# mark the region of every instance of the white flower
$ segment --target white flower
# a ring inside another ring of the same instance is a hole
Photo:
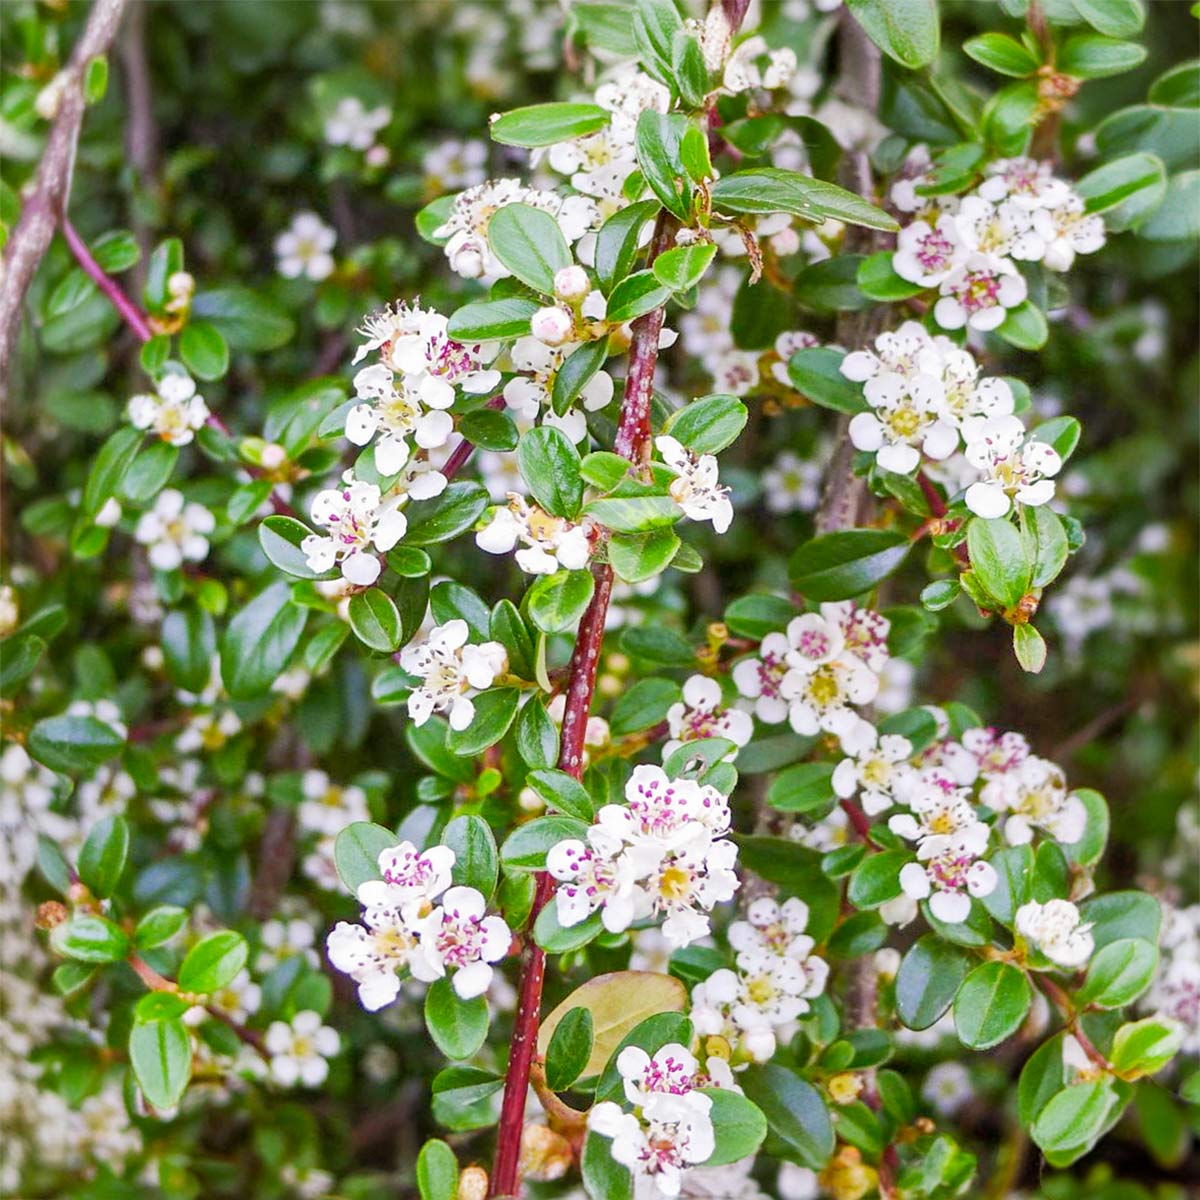
[[[560,884],[554,895],[559,923],[565,928],[579,924],[599,908],[603,927],[613,933],[625,932],[636,918],[638,907],[633,861],[622,853],[623,843],[596,824],[588,829],[588,843],[568,838],[551,848],[547,855],[546,869]]]
[[[842,637],[845,649],[849,651],[872,671],[877,673],[883,670],[889,659],[888,638],[890,631],[890,621],[877,611],[856,605],[851,601],[823,602],[820,606],[820,613],[825,622],[836,626]]]
[[[573,264],[559,269],[554,276],[554,291],[556,296],[563,300],[570,302],[582,300],[588,295],[591,289],[591,282],[585,270],[580,266]]]
[[[329,530],[327,535],[309,534],[300,545],[309,567],[316,572],[324,572],[339,564],[343,578],[354,585],[369,586],[378,578],[382,568],[375,551],[382,553],[393,548],[406,532],[407,520],[398,506],[403,496],[391,495],[385,502],[377,485],[355,479],[352,471],[346,470],[341,487],[320,491],[312,503],[311,513],[314,523]]]
[[[823,471],[818,461],[801,459],[791,451],[784,451],[762,473],[762,488],[767,507],[773,513],[785,513],[795,511],[811,511],[816,508],[820,495],[820,487]]]
[[[265,1034],[265,1045],[270,1058],[270,1070],[274,1079],[284,1086],[292,1086],[299,1082],[307,1087],[319,1087],[328,1076],[328,1059],[338,1054],[341,1040],[335,1030],[322,1024],[320,1015],[316,1011],[306,1010],[296,1014],[289,1023],[274,1021]]]
[[[577,344],[549,345],[534,336],[516,339],[510,353],[513,368],[518,373],[506,383],[503,392],[506,406],[521,418],[531,422],[542,416],[543,422],[562,429],[573,442],[580,443],[587,435],[586,416],[573,407],[559,418],[553,411],[551,400],[555,380],[566,359],[578,348]],[[580,392],[579,402],[586,411],[597,411],[607,406],[612,399],[614,387],[611,376],[603,371],[597,371]]]
[[[425,408],[417,394],[409,390],[403,379],[397,388],[397,379],[389,367],[382,363],[376,363],[362,369],[355,375],[354,384],[359,399],[366,401],[351,408],[346,417],[345,434],[352,444],[366,446],[378,431],[383,431],[375,446],[375,463],[381,475],[390,476],[402,470],[408,460],[410,448],[406,438],[412,435],[419,446],[428,450],[444,445],[453,431],[453,418],[445,411]]]
[[[184,754],[202,751],[213,753],[225,745],[229,739],[241,731],[242,723],[236,712],[229,708],[195,711],[188,714],[186,725],[176,738],[174,744],[176,750]]]
[[[1049,269],[1062,272],[1070,269],[1077,254],[1093,253],[1103,247],[1106,239],[1104,222],[1102,216],[1087,213],[1082,198],[1073,194],[1060,205],[1052,208],[1041,208],[1033,213],[1034,228],[1045,244],[1043,263]]]
[[[934,836],[950,836],[965,835],[982,852],[988,840],[988,827],[980,821],[970,799],[969,789],[959,784],[952,774],[943,768],[934,766],[906,774],[898,783],[896,799],[913,809],[913,814],[896,814],[889,819],[889,829],[908,840],[919,840]]]
[[[183,494],[173,487],[160,492],[152,509],[142,514],[137,524],[134,536],[139,543],[149,546],[148,560],[155,569],[166,572],[177,569],[185,562],[200,562],[207,556],[209,548],[207,537],[215,528],[215,518],[209,510],[196,503],[186,503]]]
[[[588,1129],[612,1139],[611,1153],[614,1160],[628,1168],[633,1175],[635,1200],[651,1200],[658,1196],[679,1196],[685,1170],[710,1158],[716,1144],[710,1114],[711,1100],[702,1093],[694,1091],[682,1096],[666,1095],[656,1098],[652,1106],[643,1110],[641,1117],[625,1112],[613,1101],[600,1102],[588,1112]]]
[[[300,826],[305,830],[327,835],[335,835],[352,822],[371,820],[365,792],[359,787],[333,784],[326,772],[310,769],[303,773],[301,783],[304,798],[298,808],[297,815]]]
[[[663,746],[662,755],[664,759],[686,742],[709,738],[723,738],[733,742],[738,747],[746,745],[753,736],[753,720],[750,714],[737,709],[723,706],[720,684],[713,678],[701,675],[693,675],[684,683],[682,700],[670,706],[666,715],[671,737]],[[736,757],[736,750],[728,760],[733,761]]]
[[[967,196],[963,200],[954,220],[960,239],[969,252],[990,256],[997,259],[1012,258],[1024,261],[1036,261],[1041,259],[1045,250],[1045,242],[1035,231],[1032,211],[1012,201],[1004,201],[996,205],[979,196]]]
[[[670,496],[689,518],[699,521],[711,520],[715,532],[724,534],[732,521],[733,509],[728,497],[729,489],[718,484],[718,468],[715,456],[708,454],[698,456],[689,451],[674,437],[660,436],[655,439],[655,445],[666,465],[676,472],[677,477],[669,487]]]
[[[897,735],[879,735],[874,726],[864,720],[843,737],[843,747],[849,754],[836,766],[832,779],[834,792],[844,800],[861,793],[862,808],[869,816],[884,812],[896,803],[895,789],[902,786],[912,770],[906,761],[912,753],[912,744],[908,739]]]
[[[507,956],[513,939],[510,929],[500,916],[486,916],[486,902],[482,894],[474,888],[458,886],[445,891],[440,904],[419,922],[419,944],[410,961],[410,968],[415,979],[430,982],[446,975],[447,969],[454,969],[453,986],[458,996],[465,1000],[481,995],[487,990],[493,975],[492,964]]]
[[[1043,904],[1032,901],[1020,906],[1015,913],[1015,930],[1056,965],[1073,970],[1083,967],[1091,957],[1094,947],[1091,925],[1083,923],[1078,908],[1070,901],[1054,898]]]
[[[623,1082],[624,1093],[627,1101],[636,1108],[645,1108],[656,1095],[685,1095],[693,1091],[698,1068],[697,1060],[687,1048],[677,1043],[668,1043],[651,1055],[638,1046],[628,1046],[618,1055],[616,1065]]]
[[[434,900],[450,886],[452,868],[456,860],[455,852],[449,847],[437,845],[420,852],[412,842],[405,841],[381,851],[377,861],[382,881],[370,880],[360,885],[357,892],[358,901],[366,906],[398,905],[417,900]]]
[[[930,1070],[921,1088],[922,1098],[935,1109],[938,1114],[944,1117],[951,1117],[972,1098],[973,1094],[969,1071],[963,1064],[956,1061],[947,1061],[936,1065]]]
[[[970,897],[988,896],[997,886],[997,874],[990,864],[977,858],[987,840],[987,827],[979,825],[952,835],[933,835],[923,838],[918,851],[918,862],[906,864],[900,871],[900,882],[904,894],[913,900],[930,899],[930,908],[934,917],[946,923],[960,923],[968,918],[970,910]]]
[[[367,1011],[376,1011],[394,1001],[399,994],[400,980],[397,971],[407,966],[417,946],[418,903],[405,908],[397,905],[367,905],[362,915],[363,925],[339,921],[326,939],[326,950],[330,964],[349,975],[357,983],[360,1002]]]
[[[575,524],[563,518],[554,517],[516,493],[510,493],[508,506],[495,509],[491,522],[476,534],[476,544],[489,553],[500,554],[510,553],[521,542],[525,547],[517,551],[515,557],[520,568],[530,574],[553,574],[560,569],[578,570],[586,566],[591,555],[590,522]]]
[[[758,385],[760,379],[759,356],[754,352],[731,349],[712,362],[711,367],[715,388],[718,393],[745,396]]]
[[[988,727],[965,730],[961,738],[961,744],[976,760],[978,774],[986,780],[991,780],[1004,775],[1020,766],[1030,754],[1029,743],[1022,734],[1015,732],[999,733],[996,729]]]
[[[450,138],[439,141],[425,153],[422,163],[422,170],[432,192],[442,193],[477,186],[485,180],[488,148],[484,141],[477,139],[461,140]]]
[[[248,971],[243,969],[226,985],[209,995],[208,1002],[234,1021],[243,1022],[252,1014],[258,1011],[261,1003],[261,987],[253,981]]]
[[[754,701],[754,712],[759,719],[769,724],[780,724],[788,718],[789,703],[782,695],[780,688],[788,669],[787,656],[793,645],[784,633],[773,632],[766,635],[760,645],[758,657],[744,658],[735,665],[732,674],[733,683],[741,696]]]
[[[1055,487],[1052,478],[1061,470],[1062,460],[1056,450],[1046,442],[1026,438],[1026,432],[1019,418],[1009,415],[987,419],[974,430],[965,452],[968,462],[983,473],[984,478],[967,489],[965,497],[968,508],[977,515],[986,518],[1003,517],[1009,512],[1014,501],[1031,506],[1043,505],[1053,498]]]
[[[943,328],[958,329],[964,326],[981,331],[993,330],[1005,322],[1009,309],[1020,305],[1027,297],[1027,283],[1008,259],[976,253],[971,255],[942,282],[939,289],[941,296],[934,308],[934,318]]]
[[[132,397],[128,404],[128,417],[135,428],[151,432],[169,445],[180,446],[188,444],[193,440],[196,431],[203,427],[209,415],[209,410],[202,396],[196,394],[196,383],[185,373],[172,371],[163,374],[155,385],[155,395],[139,394]]]
[[[938,216],[933,226],[923,220],[914,222],[900,231],[897,240],[897,250],[892,259],[893,271],[902,278],[923,287],[936,287],[965,260],[968,252],[960,236],[954,219],[950,214]]]
[[[423,725],[433,712],[448,712],[451,727],[456,730],[468,728],[474,716],[474,706],[468,694],[489,688],[498,674],[502,674],[508,665],[506,651],[500,643],[491,641],[478,645],[468,645],[469,629],[465,620],[454,619],[442,625],[433,627],[425,641],[405,647],[400,653],[400,666],[407,672],[422,679],[422,683],[411,692],[408,702],[408,712],[416,725]]]
[[[366,150],[372,145],[379,130],[386,126],[392,118],[391,110],[385,105],[367,109],[358,97],[348,96],[339,100],[333,112],[326,120],[324,129],[326,141],[333,146],[347,146],[356,150]]]
[[[1069,186],[1065,181],[1054,178],[1050,163],[1023,157],[995,160],[985,167],[986,178],[977,189],[979,196],[993,203],[1008,199],[1031,210],[1057,206],[1065,202],[1072,194]]]
[[[274,246],[279,274],[287,278],[306,277],[314,281],[323,280],[333,273],[335,264],[331,251],[336,242],[336,233],[312,212],[296,214],[289,228],[275,239]]]
[[[764,38],[756,35],[746,39],[737,46],[726,62],[723,78],[723,89],[731,94],[761,88],[773,90],[786,86],[797,66],[796,53],[789,48],[770,50]]]
[[[1084,833],[1087,821],[1086,809],[1078,796],[1067,792],[1065,775],[1060,767],[1046,759],[1029,754],[1015,768],[989,780],[980,792],[980,801],[997,811],[1009,814],[1004,823],[1004,836],[1010,844],[1024,844],[1031,841],[1036,830],[1041,830],[1061,842],[1069,844],[1079,841]]]
[[[690,1016],[697,1034],[703,1039],[721,1039],[730,1046],[734,1063],[767,1061],[775,1052],[777,1042],[772,1016],[779,1011],[775,1003],[782,991],[771,982],[768,973],[755,979],[753,992],[740,974],[726,968],[719,968],[693,989]],[[757,1002],[756,997],[764,1000],[765,1004]]]
[[[747,920],[731,923],[728,934],[730,945],[737,953],[736,962],[741,975],[739,1004],[752,1006],[751,1026],[764,1016],[776,1027],[787,1024],[810,1009],[809,1000],[824,992],[829,973],[828,963],[813,953],[815,942],[805,931],[809,914],[807,905],[794,896],[780,904],[772,898],[759,898],[748,907]],[[744,1014],[735,1006],[732,1014],[736,1023],[743,1023]]]
[[[288,920],[274,919],[264,922],[260,931],[262,950],[256,962],[256,969],[260,972],[267,972],[284,959],[296,955],[301,955],[308,964],[315,968],[319,966],[319,958],[314,947],[316,935],[312,922],[298,917]]]

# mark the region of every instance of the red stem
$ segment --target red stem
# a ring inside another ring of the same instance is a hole
[[[516,1196],[521,1138],[531,1068],[536,1046],[545,968],[545,952],[529,938],[498,1129],[496,1154],[489,1183],[489,1197]],[[593,565],[594,594],[581,620],[569,668],[558,768],[578,779],[582,777],[584,739],[598,668],[605,623],[613,585],[613,571],[608,564]],[[633,322],[629,364],[614,450],[638,466],[648,461],[651,447],[650,401],[659,340],[664,314],[660,307]],[[665,212],[660,214],[648,257],[648,266],[670,241],[674,226]],[[529,924],[553,896],[554,884],[549,874],[539,874]]]
[[[858,836],[865,842],[870,840],[871,822],[863,810],[854,800],[840,800],[840,806],[847,815]]]
[[[150,341],[153,333],[145,316],[133,301],[124,293],[120,287],[98,264],[85,243],[68,219],[64,215],[61,226],[64,237],[76,260],[88,276],[95,282],[124,320],[142,342]]]
[[[916,477],[917,481],[934,517],[939,518],[944,517],[948,509],[936,487],[923,471],[919,471]]]

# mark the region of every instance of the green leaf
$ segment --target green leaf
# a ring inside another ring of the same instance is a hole
[[[480,636],[480,640],[490,639],[500,642],[508,653],[508,670],[522,679],[533,680],[536,673],[534,640],[524,619],[514,604],[506,599],[498,602],[490,615],[485,631]]]
[[[1031,1129],[1031,1136],[1053,1167],[1068,1166],[1092,1147],[1107,1127],[1109,1116],[1118,1101],[1109,1081],[1098,1080],[1072,1085],[1059,1092],[1042,1109]]]
[[[1152,241],[1171,241],[1192,240],[1200,235],[1200,171],[1193,170],[1178,173],[1169,179],[1164,199],[1148,219],[1138,226],[1137,231],[1139,237]]]
[[[1131,938],[1114,941],[1096,952],[1089,965],[1084,985],[1078,994],[1080,1003],[1092,1003],[1104,1008],[1117,1008],[1131,1003],[1149,987],[1157,970],[1159,957],[1157,947],[1144,939]]]
[[[426,994],[424,1012],[427,1029],[437,1048],[450,1059],[460,1060],[472,1057],[482,1046],[487,1036],[489,1021],[486,999],[480,995],[466,1001],[458,996],[450,979],[445,976],[433,982]]]
[[[789,576],[794,587],[810,601],[831,601],[849,599],[867,592],[898,567],[908,552],[909,540],[900,532],[868,529],[853,529],[821,535],[806,542],[795,551],[789,562]]]
[[[134,931],[134,942],[140,950],[150,949],[163,944],[178,934],[188,924],[189,916],[187,910],[173,905],[160,905],[145,913],[139,920]]]
[[[664,305],[672,296],[672,289],[660,283],[652,270],[643,270],[628,276],[617,283],[609,297],[606,316],[610,323],[623,323],[631,321]]]
[[[713,1102],[710,1112],[715,1138],[714,1152],[702,1165],[709,1167],[715,1167],[739,1161],[753,1155],[762,1143],[767,1133],[767,1121],[761,1109],[749,1099],[729,1089],[709,1087],[700,1090]]]
[[[637,681],[620,696],[614,706],[610,719],[610,727],[613,734],[618,737],[645,729],[665,720],[668,708],[681,699],[682,693],[680,685],[671,680],[660,678],[649,678]]]
[[[1078,34],[1068,38],[1060,50],[1055,67],[1064,74],[1083,79],[1103,78],[1126,72],[1141,64],[1146,59],[1147,49],[1139,44],[1115,39],[1096,34]]]
[[[124,739],[112,727],[92,716],[63,715],[41,719],[33,725],[28,735],[27,748],[31,756],[53,770],[65,772],[82,772],[100,765],[118,754],[124,746]]]
[[[497,742],[506,734],[516,715],[519,692],[514,688],[492,688],[474,698],[475,715],[465,730],[451,730],[447,739],[447,748],[459,756],[471,757],[482,752]]]
[[[922,935],[904,955],[895,982],[896,1008],[901,1021],[910,1029],[922,1030],[932,1027],[949,1008],[960,986],[970,970],[974,960],[971,955],[957,947],[941,941],[935,933]]]
[[[644,229],[661,209],[657,201],[645,200],[633,204],[614,213],[601,227],[597,234],[596,255],[596,272],[602,288],[609,295],[615,284],[624,279],[637,256],[641,237]]]
[[[979,899],[982,905],[995,920],[1008,927],[1012,927],[1016,910],[1028,899],[1033,867],[1033,851],[1029,845],[1007,847],[993,854],[989,860],[997,875],[997,883],[992,892]]]
[[[595,808],[590,795],[579,781],[565,772],[557,769],[532,770],[526,778],[526,785],[534,790],[547,806],[567,815],[589,823],[595,818]]]
[[[487,822],[480,816],[468,814],[454,818],[445,826],[440,841],[455,852],[455,862],[451,872],[453,885],[473,887],[486,898],[490,899],[495,890],[498,874],[498,853],[494,836]]]
[[[458,308],[449,319],[447,331],[449,336],[463,342],[484,341],[513,338],[530,334],[530,319],[540,306],[534,300],[515,296],[501,299],[473,302]]]
[[[1028,47],[1010,36],[999,33],[987,33],[967,40],[963,45],[963,51],[971,58],[994,71],[1007,76],[1026,77],[1037,71],[1041,63]]]
[[[534,696],[524,705],[518,716],[516,726],[516,737],[518,753],[529,768],[551,768],[557,760],[559,752],[559,735],[557,727],[551,719],[540,696]]]
[[[655,259],[652,268],[653,274],[663,285],[676,292],[685,291],[699,283],[715,256],[716,246],[712,243],[697,243],[690,245],[676,247],[661,254]]]
[[[734,600],[725,610],[725,622],[731,632],[739,636],[760,639],[770,632],[782,629],[797,614],[794,606],[780,596],[751,594]]]
[[[570,439],[558,428],[543,425],[530,430],[521,436],[517,451],[517,462],[522,475],[535,499],[542,508],[556,516],[571,518],[577,514],[582,500],[583,484],[580,474],[580,456]]]
[[[1064,843],[1063,847],[1071,861],[1085,867],[1094,865],[1101,857],[1107,842],[1110,824],[1107,804],[1103,796],[1092,789],[1078,789],[1074,794],[1087,811],[1087,820],[1084,833],[1078,842]]]
[[[566,571],[561,570],[552,575],[539,577],[526,594],[530,619],[536,627],[546,633],[562,632],[577,626],[593,595],[595,582],[589,570]]]
[[[985,519],[975,517],[968,526],[967,538],[972,570],[989,593],[1005,608],[1015,607],[1029,590],[1032,572],[1032,565],[1021,535],[1011,522],[1003,518]]]
[[[899,276],[892,266],[893,251],[880,251],[858,261],[855,279],[858,291],[869,298],[883,302],[896,302],[919,294],[926,289]]]
[[[145,505],[157,495],[170,479],[179,458],[179,448],[163,442],[149,444],[133,461],[121,482],[120,495],[135,505]]]
[[[613,534],[608,543],[609,562],[618,578],[628,583],[639,583],[656,576],[672,564],[681,546],[680,539],[671,529],[659,528],[648,533],[640,535]]]
[[[599,912],[595,912],[585,920],[569,927],[560,926],[557,914],[557,904],[546,904],[538,914],[533,926],[534,942],[549,954],[566,954],[581,949],[604,932]]]
[[[629,1170],[611,1158],[611,1140],[594,1132],[588,1132],[583,1143],[580,1166],[584,1190],[589,1200],[633,1200],[633,1183]]]
[[[674,437],[695,454],[715,454],[732,444],[746,425],[748,414],[746,406],[740,399],[730,395],[717,394],[698,398],[674,412],[663,427],[663,433]]]
[[[124,818],[113,814],[101,820],[93,827],[79,853],[78,872],[81,880],[95,896],[105,900],[113,894],[126,864],[130,840],[129,827]]]
[[[409,546],[425,546],[448,541],[475,525],[490,503],[487,491],[477,482],[457,481],[450,483],[440,495],[429,500],[412,503],[406,511],[408,525],[404,540]]]
[[[567,1012],[557,1024],[551,1036],[545,1057],[545,1072],[547,1084],[552,1091],[565,1091],[579,1078],[591,1057],[594,1037],[592,1012],[586,1007],[576,1007]]]
[[[783,812],[806,813],[824,807],[834,799],[832,780],[834,763],[803,763],[788,768],[779,774],[772,782],[767,791],[767,802],[773,807]]]
[[[1048,326],[1045,316],[1039,308],[1027,300],[1009,310],[1004,322],[996,331],[998,336],[1018,348],[1028,350],[1038,350],[1044,346],[1048,338]]]
[[[501,452],[511,451],[517,446],[518,435],[515,423],[509,413],[484,408],[463,416],[458,425],[458,431],[468,441],[479,448]]]
[[[954,1020],[957,1033],[963,1044],[974,1049],[987,1049],[1000,1043],[1013,1034],[1024,1020],[1032,1001],[1032,989],[1026,974],[1012,963],[991,960],[973,969],[963,982],[954,998]]]
[[[456,1200],[459,1172],[455,1153],[446,1142],[436,1139],[428,1139],[417,1156],[416,1179],[420,1200]]]
[[[308,610],[292,602],[290,585],[283,580],[269,585],[233,617],[225,632],[221,645],[221,676],[226,689],[233,699],[246,699],[266,693],[286,667],[302,635],[308,616]]]
[[[142,444],[143,436],[141,432],[128,426],[123,426],[110,436],[98,452],[85,484],[81,504],[81,514],[89,519],[95,516],[109,499],[117,493]]]
[[[847,0],[847,8],[872,41],[886,54],[904,67],[915,69],[932,64],[937,57],[940,41],[939,16],[936,0]]]
[[[400,839],[390,830],[375,823],[358,821],[352,823],[338,833],[334,847],[334,863],[343,885],[354,895],[362,883],[381,879],[378,860],[381,853],[396,846]]]
[[[680,113],[661,113],[649,107],[638,115],[635,133],[635,145],[638,164],[647,185],[664,206],[681,220],[687,220],[691,211],[692,193],[690,179],[681,161],[681,142],[687,127],[687,119]]]
[[[1151,104],[1166,107],[1194,108],[1200,105],[1200,60],[1194,59],[1169,69],[1156,79],[1150,88],[1147,98]]]
[[[170,1110],[177,1104],[191,1076],[192,1062],[191,1038],[182,1020],[174,1019],[134,1024],[130,1031],[128,1047],[130,1062],[137,1082],[148,1103],[158,1110]]]
[[[819,222],[828,218],[887,231],[897,231],[898,223],[887,214],[853,193],[829,183],[779,168],[759,167],[733,172],[724,176],[712,186],[711,195],[714,208],[721,212],[735,214],[761,214],[782,212]]]
[[[849,880],[847,896],[851,903],[861,909],[874,909],[899,895],[901,891],[899,871],[911,858],[910,852],[901,848],[868,855],[853,872]]]
[[[547,212],[522,203],[504,205],[490,218],[487,228],[487,239],[495,256],[515,277],[536,290],[548,295],[554,294],[554,278],[557,271],[571,264],[572,257],[557,221]]]
[[[24,633],[12,636],[3,642],[3,652],[0,656],[0,695],[7,697],[13,695],[32,673],[48,647],[46,641],[35,634]]]
[[[1155,897],[1141,891],[1125,890],[1094,897],[1080,905],[1083,920],[1091,924],[1094,943],[1097,950],[1120,939],[1135,937],[1157,944],[1163,911]]]
[[[1065,528],[1059,516],[1046,504],[1032,507],[1025,506],[1021,510],[1021,523],[1027,549],[1027,556],[1032,563],[1031,588],[1043,588],[1056,578],[1065,564],[1069,553],[1069,547]]]
[[[261,548],[270,562],[288,575],[303,579],[315,579],[325,577],[308,567],[306,556],[300,547],[301,543],[311,532],[303,523],[296,519],[285,515],[273,515],[264,519],[259,526],[258,535]]]
[[[696,650],[688,640],[673,630],[655,625],[644,625],[627,628],[621,633],[620,644],[622,651],[632,656],[670,667],[693,667],[696,662]]]
[[[780,1064],[770,1063],[763,1065],[752,1065],[738,1076],[746,1097],[763,1113],[769,1130],[802,1165],[819,1171],[832,1155],[835,1144],[835,1135],[828,1111],[819,1093],[807,1082]]]
[[[672,72],[685,105],[696,109],[702,105],[708,90],[708,71],[701,48],[696,38],[685,30],[679,30],[672,40]]]
[[[1018,624],[1013,627],[1013,647],[1016,660],[1023,671],[1033,674],[1041,673],[1047,658],[1047,648],[1044,638],[1032,624]]]
[[[1122,38],[1132,37],[1140,33],[1145,23],[1145,10],[1140,0],[1072,0],[1073,7],[1080,17],[1100,33],[1111,37]]]
[[[90,247],[97,264],[107,273],[119,273],[131,268],[139,261],[141,254],[135,234],[127,230],[113,230],[99,237]]]
[[[205,322],[193,322],[186,326],[180,336],[180,353],[185,365],[194,376],[207,381],[219,379],[225,375],[229,366],[229,349],[222,334],[213,324]]]
[[[1114,1071],[1128,1079],[1154,1074],[1165,1066],[1178,1051],[1182,1040],[1182,1029],[1178,1022],[1160,1017],[1149,1017],[1120,1027],[1115,1034],[1110,1058]]]
[[[596,340],[584,343],[567,356],[555,374],[551,395],[551,402],[554,412],[560,416],[566,413],[578,398],[586,386],[602,367],[608,356],[608,338],[602,337]]]
[[[178,982],[181,991],[205,994],[211,994],[228,985],[244,967],[248,957],[249,948],[244,937],[236,932],[225,930],[209,935],[193,946],[184,959],[179,969]]]
[[[402,640],[400,616],[395,604],[387,594],[377,587],[372,587],[352,596],[349,603],[348,614],[351,627],[359,640],[372,649],[385,653],[396,651]]]
[[[584,839],[590,822],[567,816],[554,815],[537,818],[520,825],[509,835],[500,848],[500,862],[506,871],[513,872],[540,871],[544,869],[546,855],[551,848],[566,839]]]
[[[1022,1069],[1018,1085],[1017,1100],[1019,1121],[1027,1128],[1031,1125],[1051,1098],[1061,1090],[1066,1081],[1066,1069],[1063,1057],[1063,1044],[1066,1033],[1060,1033],[1046,1042],[1031,1055]]]
[[[207,320],[234,350],[250,353],[257,353],[277,349],[291,340],[295,327],[293,320],[286,310],[259,290],[235,285],[196,293],[191,311],[193,320]]]
[[[842,412],[852,414],[864,411],[869,407],[863,395],[862,386],[847,379],[839,370],[845,356],[841,351],[821,347],[803,349],[794,354],[788,363],[788,373],[793,385],[798,391],[816,404]]]
[[[1088,213],[1107,213],[1105,224],[1109,229],[1120,230],[1130,228],[1156,209],[1166,194],[1167,176],[1163,161],[1153,154],[1132,153],[1097,167],[1075,183],[1075,189],[1085,201]]]
[[[611,112],[592,103],[554,102],[517,108],[493,118],[490,123],[490,135],[493,141],[523,147],[539,147],[586,136],[599,130],[610,122]]]
[[[170,237],[160,242],[152,253],[147,268],[147,278],[143,293],[148,307],[155,312],[163,312],[169,297],[167,282],[171,275],[183,269],[184,263],[182,242],[178,238]]]
[[[107,963],[119,961],[125,958],[129,951],[129,938],[119,927],[106,917],[85,914],[74,917],[53,928],[50,938],[50,944],[57,953],[79,961],[93,963]]]
[[[871,300],[861,292],[857,285],[858,270],[866,259],[857,255],[840,255],[806,266],[795,279],[793,290],[797,301],[804,307],[818,313],[830,314],[840,311],[857,311],[869,306]]]
[[[672,72],[674,39],[684,26],[673,0],[638,0],[632,12],[634,38],[643,67],[654,78],[675,90]]]
[[[932,582],[922,589],[920,595],[921,603],[927,610],[935,612],[940,611],[950,606],[958,597],[961,593],[961,585],[957,579],[945,579]]]

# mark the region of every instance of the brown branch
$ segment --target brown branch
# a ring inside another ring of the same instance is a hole
[[[24,300],[35,273],[48,248],[57,225],[64,215],[71,181],[78,138],[86,105],[83,92],[84,77],[90,61],[106,53],[113,42],[127,0],[95,0],[83,33],[68,63],[57,112],[29,194],[0,260],[0,399],[6,396]]]
[[[160,138],[153,112],[153,98],[146,42],[147,0],[131,0],[128,17],[118,46],[127,113],[124,135],[125,156],[133,171],[134,201],[131,206],[131,225],[142,256],[133,271],[138,290],[145,283],[147,263],[153,246],[153,229],[144,216],[136,194],[156,188],[160,153]]]
[[[291,876],[296,854],[295,819],[292,810],[285,808],[274,808],[267,817],[259,845],[258,865],[246,907],[250,915],[260,921],[266,920],[274,911],[280,895]]]

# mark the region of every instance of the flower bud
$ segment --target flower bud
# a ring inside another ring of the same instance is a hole
[[[562,1135],[539,1123],[530,1123],[522,1130],[519,1164],[520,1178],[538,1182],[552,1181],[563,1177],[571,1167],[573,1159],[570,1143]]]
[[[488,1174],[482,1167],[475,1165],[466,1168],[460,1173],[457,1191],[456,1200],[485,1200],[488,1188]]]
[[[374,144],[366,152],[364,157],[366,165],[374,168],[378,168],[386,165],[390,159],[390,150],[385,146],[381,144]]]
[[[585,270],[577,265],[570,265],[557,271],[554,277],[554,290],[556,295],[563,300],[570,301],[582,299],[588,292],[591,285]]]
[[[6,636],[14,630],[20,623],[20,613],[18,600],[15,590],[9,585],[2,585],[0,589],[0,636]]]
[[[531,334],[540,341],[551,346],[560,345],[569,338],[573,327],[571,315],[557,306],[548,306],[534,313],[531,320]]]
[[[116,525],[122,516],[122,507],[115,497],[109,497],[93,518],[94,525],[104,528],[110,528]]]
[[[285,449],[277,443],[267,443],[262,449],[260,455],[261,466],[269,470],[274,470],[283,465],[287,457]]]
[[[786,257],[796,253],[800,247],[801,241],[799,233],[790,226],[770,237],[768,243],[773,252],[780,257]]]

